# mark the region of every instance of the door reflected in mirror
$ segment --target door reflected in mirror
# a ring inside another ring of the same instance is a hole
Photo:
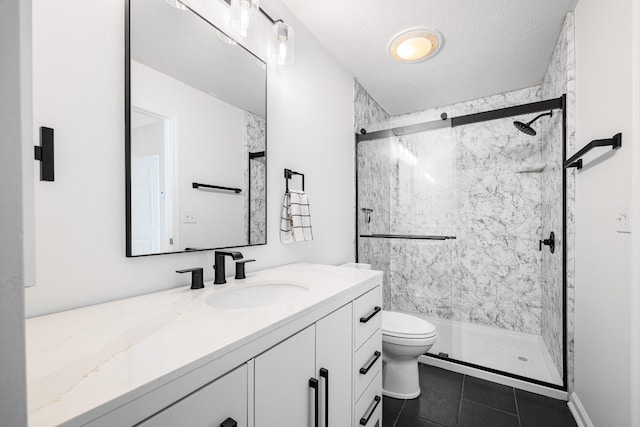
[[[130,11],[127,29],[129,37],[126,86],[127,114],[127,256],[134,256],[266,244],[266,64],[189,9],[179,10],[160,0],[130,0],[128,4]]]

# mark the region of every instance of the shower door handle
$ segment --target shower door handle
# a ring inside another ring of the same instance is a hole
[[[539,250],[542,251],[542,246],[545,245],[549,246],[551,254],[555,252],[555,233],[551,231],[549,239],[540,240],[539,243]]]

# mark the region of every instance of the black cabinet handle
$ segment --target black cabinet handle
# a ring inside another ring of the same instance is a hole
[[[364,367],[360,367],[359,373],[364,375],[368,373],[368,372],[379,358],[381,356],[381,352],[377,351],[374,352],[374,353],[367,363],[368,364]]]
[[[315,427],[319,427],[319,414],[318,409],[319,411],[318,405],[319,401],[318,390],[318,380],[315,378],[310,378],[309,381],[309,387],[310,387],[315,390],[314,391],[315,415],[314,413]]]
[[[321,368],[319,372],[320,377],[323,377],[325,380],[325,427],[329,427],[329,373],[328,369],[324,368]]]
[[[381,307],[377,306],[375,306],[371,313],[366,316],[361,317],[360,320],[361,323],[366,323],[377,314],[381,311]]]
[[[233,419],[229,417],[230,418],[228,418],[220,424],[220,427],[237,427],[237,422]]]
[[[375,396],[374,400],[369,406],[365,414],[360,420],[360,425],[365,426],[366,426],[378,405],[381,400],[381,396]]]

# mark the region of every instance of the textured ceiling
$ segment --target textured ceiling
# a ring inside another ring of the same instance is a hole
[[[372,95],[389,114],[396,115],[469,100],[535,85],[540,83],[551,57],[566,14],[574,8],[577,0],[322,0],[282,0],[290,9],[341,64],[351,71],[364,88]],[[440,31],[444,37],[443,46],[439,53],[427,61],[416,64],[402,64],[393,60],[387,49],[390,40],[397,34],[411,27],[427,27]]]

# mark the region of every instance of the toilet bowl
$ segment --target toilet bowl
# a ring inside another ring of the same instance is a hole
[[[382,311],[383,386],[383,395],[399,399],[412,399],[420,395],[418,363],[418,357],[428,351],[437,340],[437,332],[435,327],[427,321],[418,317],[402,313],[386,311]]]

